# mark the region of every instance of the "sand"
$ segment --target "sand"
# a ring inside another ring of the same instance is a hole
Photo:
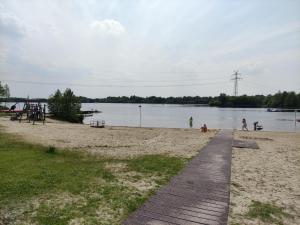
[[[244,216],[248,210],[248,206],[250,205],[252,200],[263,202],[268,202],[279,207],[283,207],[285,212],[293,215],[295,219],[287,218],[283,219],[283,224],[300,224],[300,133],[268,132],[243,132],[239,131],[235,133],[235,139],[246,140],[255,140],[261,149],[243,149],[233,148],[231,183],[231,203],[230,224],[270,224],[253,219],[249,219]]]
[[[11,121],[6,117],[0,117],[0,124],[6,132],[20,135],[27,141],[40,144],[47,146],[52,146],[74,150],[85,151],[94,154],[104,155],[112,157],[127,158],[149,154],[167,154],[173,156],[178,156],[188,158],[197,154],[202,147],[206,145],[210,138],[214,136],[216,132],[215,129],[206,133],[201,133],[199,129],[184,129],[152,128],[113,127],[99,128],[92,128],[88,125],[78,124],[74,124],[52,120],[47,120],[48,122],[44,125],[40,123],[32,124],[24,122],[20,123],[16,121]]]

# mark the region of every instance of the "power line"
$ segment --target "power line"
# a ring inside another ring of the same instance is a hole
[[[2,80],[6,82],[19,83],[29,84],[40,85],[54,85],[58,86],[59,85],[70,86],[89,87],[109,87],[128,88],[143,88],[162,87],[182,87],[197,86],[201,86],[213,84],[220,84],[225,82],[212,82],[202,83],[182,84],[162,85],[110,85],[90,84],[85,84],[71,83],[67,83],[47,82],[38,82],[32,81],[14,80]]]
[[[168,83],[185,82],[204,81],[209,81],[209,82],[213,81],[222,80],[226,79],[226,76],[222,75],[224,76],[214,76],[206,77],[191,79],[174,79],[176,80],[169,78],[171,79],[157,80],[147,80],[125,79],[101,79],[89,79],[90,82],[96,82],[94,81],[105,82],[109,82],[128,83]],[[4,81],[20,82],[17,80],[12,80],[9,78],[4,78],[3,82]],[[26,82],[24,81],[19,81],[22,82]],[[41,82],[39,83],[43,83],[45,82]]]
[[[238,76],[241,75],[238,71],[239,70],[233,72],[235,73],[231,75],[235,76],[230,80],[233,80],[234,82],[234,96],[238,96],[238,81],[242,79],[242,78]]]
[[[162,82],[167,83],[180,82],[184,82],[201,81],[206,81],[219,80],[224,79],[227,77],[223,75],[223,76],[208,77],[193,79],[180,79],[172,80],[174,79],[158,80],[142,80],[120,79],[92,79],[95,81],[108,81],[113,82],[132,83],[132,82],[139,83],[157,83]]]

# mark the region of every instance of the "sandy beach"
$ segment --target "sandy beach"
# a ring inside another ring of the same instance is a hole
[[[52,146],[74,150],[79,150],[86,151],[93,154],[97,154],[121,158],[125,158],[150,154],[167,154],[173,156],[179,156],[187,158],[194,156],[209,140],[209,139],[215,135],[216,131],[210,131],[206,133],[201,133],[199,129],[181,129],[151,128],[114,127],[98,128],[92,128],[88,125],[78,124],[74,124],[50,120],[44,125],[40,123],[32,124],[24,122],[20,123],[15,121],[11,121],[6,117],[0,117],[0,123],[6,132],[19,135],[29,142],[41,144],[47,146]]]
[[[241,140],[255,140],[260,149],[243,149],[233,148],[231,183],[231,203],[230,224],[271,224],[270,222],[264,223],[256,219],[247,218],[246,214],[252,201],[258,201],[282,207],[284,211],[293,216],[283,217],[283,224],[291,225],[292,224],[300,224],[300,143],[300,133],[274,132],[243,132],[239,131],[235,133],[235,138]]]
[[[253,200],[274,205],[282,208],[289,216],[282,219],[283,223],[288,225],[299,224],[300,218],[300,140],[300,133],[276,132],[249,132],[235,131],[235,139],[256,141],[260,149],[247,149],[233,148],[232,163],[230,207],[229,225],[246,224],[252,225],[259,224],[265,225],[273,223],[265,223],[257,219],[250,218],[246,215]],[[11,122],[9,118],[1,117],[0,122],[1,127],[6,132],[19,135],[27,141],[35,143],[78,151],[83,151],[98,155],[121,158],[129,158],[142,155],[153,154],[164,154],[188,158],[196,155],[203,146],[215,135],[216,131],[211,131],[205,134],[196,129],[139,128],[123,127],[92,128],[87,125],[69,123],[50,120],[43,126],[40,122],[35,125],[27,123]],[[123,166],[119,167],[111,169],[118,170]]]

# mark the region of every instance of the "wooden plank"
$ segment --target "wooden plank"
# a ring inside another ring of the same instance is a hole
[[[216,225],[227,224],[227,220],[229,207],[229,194],[230,182],[231,162],[232,140],[232,131],[220,131],[198,155],[194,157],[180,173],[171,179],[169,183],[162,187],[152,196],[135,212],[130,215],[123,223],[125,225],[168,225],[172,224],[181,225],[196,225],[203,224]]]
[[[175,204],[172,202],[166,202],[164,203],[156,201],[152,202],[153,201],[148,201],[143,205],[151,205],[154,207],[159,207],[157,206],[168,208],[180,209],[192,212],[205,214],[206,215],[217,216],[222,217],[223,211],[221,210],[222,211],[209,210],[208,208],[204,208],[192,207],[189,205],[185,205],[184,203],[180,205],[176,204]]]
[[[182,185],[173,186],[169,185],[162,188],[158,191],[158,193],[162,192],[173,193],[178,193],[182,195],[192,196],[201,197],[202,199],[203,195],[208,196],[210,195],[225,198],[226,198],[226,201],[229,196],[228,197],[228,192],[217,192],[212,189],[197,189],[199,190],[188,189],[185,187],[180,186]],[[220,202],[222,202],[221,200]],[[223,204],[225,204],[224,202]]]
[[[248,141],[238,140],[233,140],[232,147],[241,148],[255,149],[259,149],[259,147],[255,141],[247,140]]]
[[[196,209],[194,210],[200,209],[209,211],[214,212],[224,213],[225,208],[215,207],[206,203],[205,201],[197,202],[192,203],[191,201],[183,199],[175,198],[177,197],[171,196],[174,198],[162,198],[154,197],[149,199],[150,202],[154,202],[161,205],[166,204],[171,204],[171,203],[175,206],[179,206],[177,207],[184,206]]]

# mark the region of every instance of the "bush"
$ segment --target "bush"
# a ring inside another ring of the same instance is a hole
[[[71,89],[66,89],[63,94],[58,89],[55,93],[55,94],[50,96],[48,100],[48,108],[53,117],[58,119],[65,120],[71,122],[77,123],[81,123],[83,119],[83,115],[80,115],[80,110],[81,106],[79,97],[75,96]]]
[[[56,148],[52,146],[49,146],[47,150],[46,149],[46,153],[51,154],[55,154],[56,152]]]
[[[9,108],[5,106],[0,105],[0,110],[8,110]]]

